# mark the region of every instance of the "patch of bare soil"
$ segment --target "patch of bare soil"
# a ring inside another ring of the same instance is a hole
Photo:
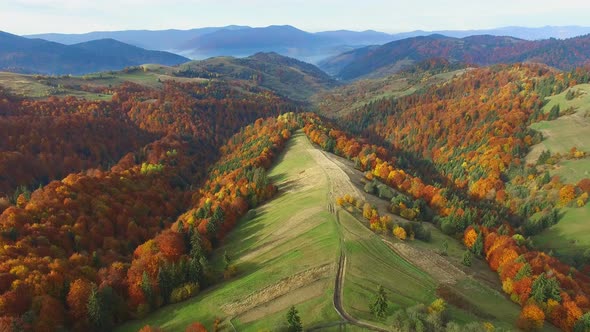
[[[231,316],[238,316],[277,299],[282,296],[290,294],[303,287],[308,288],[307,292],[303,292],[309,296],[315,297],[322,294],[325,289],[319,289],[319,294],[317,289],[313,287],[306,287],[322,279],[329,277],[333,272],[333,264],[327,264],[322,266],[307,270],[283,279],[275,284],[256,291],[241,300],[222,306],[222,310]],[[259,314],[252,314],[256,316]],[[292,301],[292,297],[289,301]]]
[[[330,158],[328,154],[318,149],[313,148],[310,152],[316,162],[325,172],[329,179],[331,187],[330,194],[334,200],[335,197],[342,196],[349,194],[357,196],[361,196],[361,192],[352,184],[348,175],[343,171],[343,167],[340,166],[335,159]]]
[[[326,291],[326,284],[325,278],[313,282],[272,300],[255,307],[245,312],[238,317],[242,323],[246,323],[260,319],[272,314],[286,309],[294,305],[305,302],[316,297],[323,295]]]
[[[403,258],[412,264],[425,271],[440,283],[449,284],[455,284],[458,280],[466,278],[466,274],[461,270],[456,267],[444,258],[431,250],[419,249],[404,243],[392,243],[386,240],[383,240],[387,245]]]

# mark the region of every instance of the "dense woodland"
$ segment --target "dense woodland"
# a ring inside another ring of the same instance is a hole
[[[203,84],[167,83],[163,90],[152,90],[129,83],[117,88],[111,103],[88,102],[71,98],[42,101],[16,100],[8,96],[2,99],[2,120],[9,124],[15,139],[5,143],[26,158],[41,160],[52,151],[59,151],[78,163],[59,164],[60,155],[54,157],[56,170],[50,170],[40,178],[24,177],[19,185],[54,180],[36,191],[19,190],[13,206],[6,197],[0,217],[0,330],[16,330],[54,331],[59,326],[76,330],[110,330],[114,324],[146,313],[163,303],[192,295],[199,286],[195,278],[188,280],[183,276],[196,267],[187,257],[191,249],[200,264],[212,247],[246,210],[271,196],[274,190],[265,177],[264,168],[269,166],[274,154],[290,135],[293,119],[258,121],[251,127],[242,128],[260,117],[276,116],[297,108],[272,94],[237,84],[212,82]],[[188,220],[185,229],[171,226],[180,218],[191,219],[183,214],[198,204],[200,223]],[[162,290],[158,287],[158,271],[178,280],[174,289]],[[94,122],[104,145],[96,147],[91,137],[74,143],[76,136],[91,135]],[[39,126],[49,122],[52,135],[37,139]],[[22,175],[20,170],[2,164],[7,179]],[[214,278],[203,268],[199,280],[204,288]],[[78,129],[58,130],[69,119],[76,121]],[[116,133],[131,135],[140,132],[137,138],[121,145],[127,139]],[[101,149],[95,154],[87,154],[83,149]],[[137,129],[129,132],[120,129],[124,126]],[[110,169],[112,159],[122,156]],[[186,286],[188,294],[175,288]],[[16,189],[6,182],[7,191]],[[60,181],[60,175],[72,172]],[[241,144],[251,143],[248,150]],[[221,157],[220,165],[212,166]]]

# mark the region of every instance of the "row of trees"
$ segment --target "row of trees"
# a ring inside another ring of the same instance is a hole
[[[247,127],[230,139],[228,144],[222,150],[222,157],[211,169],[209,179],[198,191],[193,194],[191,207],[177,219],[173,227],[141,245],[135,251],[134,256],[127,274],[127,280],[130,309],[135,311],[137,315],[142,315],[166,303],[175,302],[194,295],[194,292],[187,292],[179,299],[175,296],[179,288],[184,289],[193,285],[203,288],[215,282],[220,277],[210,267],[206,257],[247,211],[272,197],[276,190],[266,175],[266,170],[291,135],[291,131],[297,126],[294,113],[289,113],[275,119],[259,120]],[[235,273],[228,257],[225,268]]]

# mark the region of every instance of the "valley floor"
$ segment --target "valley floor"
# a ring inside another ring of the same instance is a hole
[[[285,315],[290,306],[296,305],[306,330],[336,331],[345,326],[348,331],[365,330],[389,331],[391,319],[377,320],[370,314],[369,306],[379,285],[384,286],[389,298],[388,316],[398,309],[422,303],[427,305],[441,295],[452,305],[450,309],[451,318],[460,323],[475,321],[490,321],[497,326],[512,328],[521,309],[502,294],[497,281],[482,261],[476,261],[471,269],[465,270],[458,266],[463,250],[460,243],[432,228],[433,240],[429,243],[400,241],[373,233],[355,215],[335,206],[335,198],[349,193],[368,200],[379,200],[367,196],[360,188],[360,174],[344,160],[316,149],[300,131],[291,139],[285,152],[269,174],[280,189],[277,197],[249,214],[214,253],[212,263],[217,269],[222,266],[222,257],[226,251],[238,268],[238,275],[227,281],[223,281],[188,301],[164,307],[144,319],[131,322],[120,327],[117,331],[137,331],[144,325],[158,326],[167,331],[183,331],[188,324],[198,320],[210,328],[217,317],[222,320],[221,328],[225,331],[276,331],[286,328]],[[445,241],[449,242],[449,257],[439,256],[435,251]]]

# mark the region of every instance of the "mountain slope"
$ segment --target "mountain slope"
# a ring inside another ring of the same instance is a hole
[[[396,40],[396,35],[394,35],[372,30],[360,31],[340,30],[335,31],[316,32],[315,35],[318,36],[330,38],[337,40],[344,45],[379,45]]]
[[[226,55],[239,56],[245,56],[259,52],[276,52],[285,55],[302,58],[302,57],[328,51],[327,49],[339,43],[338,40],[322,36],[315,35],[298,29],[291,26],[268,26],[270,27],[245,29],[237,30],[221,30],[194,38],[183,45],[181,45],[181,49],[192,54],[197,58]]]
[[[568,69],[586,64],[590,58],[590,35],[563,40],[550,39],[539,41],[530,41],[509,37],[499,37],[487,35],[473,36],[460,39],[438,35],[432,35],[424,37],[415,37],[389,43],[379,47],[363,48],[348,52],[321,62],[320,67],[342,79],[348,80],[363,77],[381,77],[399,71],[415,62],[433,58],[444,58],[450,61],[486,65],[501,63],[530,62],[539,62],[562,69]]]
[[[261,86],[269,89],[295,100],[305,101],[314,93],[336,86],[337,82],[325,73],[313,65],[280,55],[276,53],[258,53],[246,58],[218,57],[200,61],[194,61],[180,66],[176,75],[183,77],[201,77],[205,78],[220,77],[226,79],[250,80]]]
[[[71,45],[65,45],[40,39],[30,39],[3,32],[0,33],[0,70],[27,73],[54,74],[84,74],[92,72],[121,69],[125,67],[138,65],[146,63],[157,63],[167,65],[176,65],[190,60],[171,53],[159,51],[149,51],[110,39],[100,40]]]
[[[590,27],[569,26],[532,28],[520,27],[506,27],[482,30],[456,30],[424,31],[420,30],[391,34],[371,30],[363,31],[338,30],[313,33],[307,32],[288,25],[284,26],[253,27],[232,25],[224,27],[209,27],[186,30],[155,30],[102,31],[79,34],[58,34],[54,33],[25,36],[31,38],[38,38],[69,45],[100,39],[114,39],[124,43],[152,50],[171,51],[197,59],[204,59],[216,56],[231,56],[244,57],[259,52],[274,52],[312,63],[361,47],[372,45],[379,45],[408,38],[438,34],[455,38],[461,38],[477,35],[508,36],[529,40],[539,40],[549,38],[570,38],[590,33]]]

